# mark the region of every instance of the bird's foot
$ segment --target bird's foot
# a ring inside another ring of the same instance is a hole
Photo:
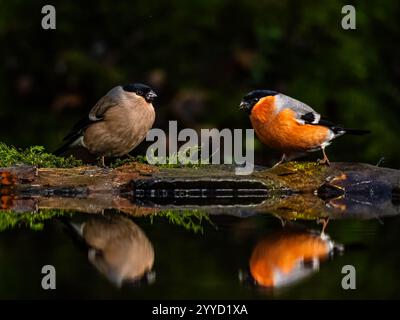
[[[321,160],[320,159],[318,160],[317,161],[318,164],[321,165],[325,165],[330,166],[330,162],[328,158],[325,158]]]
[[[281,160],[272,167],[273,168],[277,167],[278,166],[285,162],[286,162],[287,159],[286,154],[283,154]]]
[[[272,168],[274,168],[280,165],[281,163],[282,165],[282,161],[279,161],[279,162],[273,165]]]
[[[101,156],[98,161],[98,165],[103,168],[106,168],[105,161],[105,157],[103,156]]]
[[[318,160],[318,164],[321,165],[325,165],[330,166],[330,162],[325,152],[325,150],[326,149],[322,148],[323,155],[323,159],[322,160]]]

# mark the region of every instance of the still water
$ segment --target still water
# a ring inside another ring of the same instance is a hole
[[[210,215],[205,211],[169,211],[165,214],[150,214],[137,217],[114,210],[105,210],[103,214],[88,214],[71,211],[53,211],[43,215],[43,219],[32,221],[31,216],[35,214],[6,211],[1,212],[0,255],[0,298],[83,298],[164,299],[321,299],[400,298],[400,249],[400,216],[396,216],[365,219],[330,219],[322,235],[323,224],[315,220],[284,220],[266,212],[247,212],[244,216],[231,215],[232,208],[227,208]],[[41,270],[44,265],[53,265],[56,270],[56,290],[43,290],[41,286],[42,277]],[[342,268],[347,265],[354,266],[356,273],[356,289],[343,290],[342,285]]]

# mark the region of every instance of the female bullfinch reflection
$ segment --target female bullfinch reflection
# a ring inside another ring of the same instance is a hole
[[[249,263],[250,273],[256,284],[263,287],[276,288],[292,284],[315,272],[319,269],[320,262],[328,258],[336,248],[342,250],[342,246],[334,243],[326,234],[319,234],[315,232],[294,230],[289,229],[281,231],[263,238],[257,243],[253,250]]]
[[[129,219],[124,217],[118,216],[109,217],[105,216],[91,219],[81,224],[73,224],[73,227],[84,240],[89,248],[88,253],[88,258],[91,263],[116,286],[120,287],[125,283],[139,285],[143,282],[149,284],[155,281],[155,272],[151,271],[154,263],[155,256],[153,246],[141,228]]]

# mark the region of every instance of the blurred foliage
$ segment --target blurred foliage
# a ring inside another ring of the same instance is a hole
[[[45,221],[59,217],[71,216],[73,214],[63,211],[65,210],[40,210],[39,212],[17,213],[13,211],[0,211],[0,232],[7,230],[12,229],[19,227],[25,227],[35,231],[40,231],[43,229]]]
[[[157,111],[156,127],[167,128],[167,120],[177,120],[181,127],[249,128],[250,124],[247,116],[237,109],[243,95],[255,88],[275,89],[307,103],[332,120],[349,127],[358,127],[372,130],[372,134],[364,137],[342,137],[328,150],[331,160],[353,160],[376,163],[383,155],[387,160],[386,165],[396,166],[400,159],[399,142],[400,66],[400,28],[397,22],[400,11],[400,3],[396,1],[369,1],[355,3],[357,14],[357,30],[345,30],[341,29],[341,9],[345,1],[236,0],[184,1],[87,1],[76,3],[65,1],[52,1],[57,11],[57,30],[41,30],[41,8],[46,2],[11,0],[2,2],[0,14],[0,57],[2,61],[0,76],[0,135],[6,143],[23,146],[42,144],[55,149],[71,125],[114,85],[130,82],[145,82],[154,87],[160,98],[156,103]],[[278,155],[257,142],[257,162],[268,162]]]
[[[74,212],[61,209],[42,209],[37,212],[17,212],[10,210],[0,210],[0,232],[20,227],[26,227],[33,230],[38,231],[42,230],[44,226],[44,222],[51,219],[65,217],[65,218],[73,216]],[[205,211],[197,210],[162,210],[150,216],[151,222],[153,224],[155,218],[166,218],[169,223],[182,227],[186,230],[196,233],[203,233],[203,223],[205,222],[216,228],[209,216]]]
[[[75,159],[72,155],[66,158],[62,157],[59,157],[49,153],[46,153],[43,146],[32,146],[25,149],[18,149],[12,146],[8,146],[5,144],[0,142],[0,167],[6,167],[23,164],[27,165],[31,165],[39,167],[50,168],[69,168],[78,166],[82,165],[82,161]]]
[[[203,221],[207,222],[212,226],[216,228],[216,226],[211,220],[208,213],[202,210],[169,210],[162,210],[150,216],[152,224],[155,217],[162,217],[167,219],[169,223],[180,226],[187,230],[187,231],[191,231],[195,233],[203,233],[204,230],[203,225]]]

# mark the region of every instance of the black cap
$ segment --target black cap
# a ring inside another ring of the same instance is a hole
[[[148,102],[152,102],[157,96],[157,95],[149,86],[139,83],[133,83],[131,84],[127,84],[123,86],[122,85],[123,90],[129,92],[133,92],[140,96],[141,96]]]
[[[250,114],[252,109],[257,102],[262,98],[269,96],[274,96],[278,94],[278,92],[270,90],[256,90],[249,92],[242,100],[240,104],[240,109],[244,110],[248,113]]]

